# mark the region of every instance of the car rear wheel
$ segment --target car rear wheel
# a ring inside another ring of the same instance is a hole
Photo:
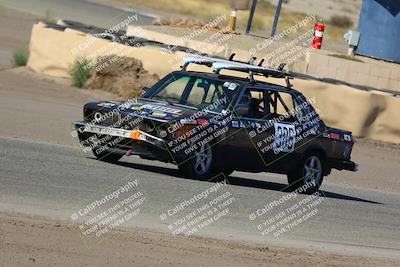
[[[288,174],[287,176],[289,185],[289,189],[294,191],[302,187],[302,192],[311,194],[319,190],[319,188],[323,181],[324,171],[324,163],[323,159],[319,153],[312,152],[306,155],[299,167],[295,171]]]
[[[124,156],[120,154],[111,153],[100,148],[93,148],[92,151],[96,158],[99,160],[107,162],[116,162],[122,158]]]

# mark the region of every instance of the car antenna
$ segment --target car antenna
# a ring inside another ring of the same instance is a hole
[[[231,61],[233,61],[233,59],[236,54],[237,53],[233,53],[229,56],[228,60]]]
[[[257,65],[261,67],[265,60],[266,59],[262,58],[259,63],[259,64]]]

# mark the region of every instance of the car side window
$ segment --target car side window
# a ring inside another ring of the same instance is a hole
[[[203,97],[205,97],[207,92],[210,85],[209,84],[206,80],[199,78],[197,78],[190,92],[186,101],[186,103],[192,105],[197,106],[203,103]]]
[[[184,91],[190,80],[190,77],[186,76],[185,77],[181,77],[175,80],[170,81],[167,81],[170,83],[162,90],[156,93],[153,97],[154,98],[164,99],[170,101],[174,101],[179,102],[180,99]],[[170,78],[175,79],[175,77]]]
[[[268,91],[269,95],[270,113],[270,118],[275,118],[285,122],[292,122],[296,121],[295,108],[295,102],[293,97],[292,94],[283,92],[273,91]]]
[[[216,101],[217,95],[217,86],[215,84],[211,84],[209,88],[208,93],[206,96],[205,102],[208,103],[212,103],[215,99]],[[221,88],[221,85],[220,86]]]
[[[240,100],[239,103],[238,107],[236,109],[237,116],[257,119],[261,119],[264,118],[267,114],[265,99],[265,95],[263,90],[249,89],[247,89]]]
[[[219,99],[226,98],[223,88],[222,82],[216,81],[210,79],[200,78],[196,78],[193,83],[193,85],[190,89],[185,103],[189,105],[200,107],[205,107],[215,102]],[[225,107],[217,107],[215,111],[221,110]]]

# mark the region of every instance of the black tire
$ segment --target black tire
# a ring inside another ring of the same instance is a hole
[[[298,190],[307,194],[312,194],[318,191],[323,181],[324,176],[325,172],[325,163],[323,157],[317,152],[312,152],[305,155],[301,163],[292,173],[287,174],[287,176],[289,187],[288,186],[289,191],[293,191]]]
[[[213,178],[219,179],[216,176],[222,172],[222,170],[218,170],[217,165],[215,161],[215,153],[213,148],[208,144],[204,144],[193,153],[190,158],[182,163],[178,166],[179,170],[186,176],[190,178],[193,178],[201,180],[209,180]],[[224,178],[221,174],[221,180]]]
[[[99,151],[99,148],[93,148],[92,151],[96,158],[99,160],[112,163],[112,162],[116,162],[120,160],[123,156],[124,155],[112,153],[105,151],[101,149],[100,150],[102,151]]]

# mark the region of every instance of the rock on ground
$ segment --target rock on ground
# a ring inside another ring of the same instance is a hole
[[[134,98],[140,96],[144,91],[145,87],[150,87],[160,79],[156,74],[151,74],[146,70],[143,67],[142,61],[134,58],[120,57],[116,55],[109,55],[98,59],[94,73],[85,85],[86,88],[93,89],[100,89],[117,94],[123,98]]]

